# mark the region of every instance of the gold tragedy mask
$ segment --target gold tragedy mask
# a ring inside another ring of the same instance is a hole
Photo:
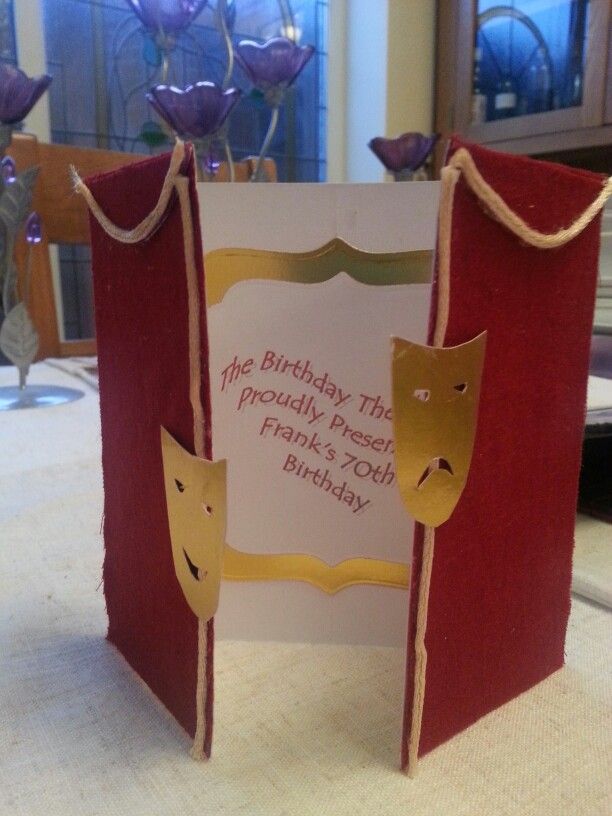
[[[161,442],[167,510],[175,571],[188,605],[199,619],[208,620],[213,617],[218,607],[225,543],[227,509],[226,486],[226,460],[212,462],[193,455],[184,450],[165,429],[161,427]]]
[[[455,347],[428,347],[398,338],[393,339],[392,371],[393,393],[393,421],[396,450],[395,454],[397,479],[403,501],[410,514],[418,521],[428,526],[437,527],[446,521],[454,510],[466,483],[473,451],[486,342],[486,331],[470,341]]]

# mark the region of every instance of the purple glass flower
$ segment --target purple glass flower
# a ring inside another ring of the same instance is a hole
[[[46,74],[31,79],[21,70],[10,64],[2,63],[0,67],[0,122],[7,125],[11,125],[21,122],[28,114],[40,97],[47,90],[53,78]]]
[[[203,169],[208,175],[213,176],[217,174],[221,165],[221,163],[216,157],[211,150],[202,162]]]
[[[30,244],[37,244],[41,242],[42,238],[42,224],[41,219],[37,212],[32,212],[26,221],[25,232],[26,241]]]
[[[389,172],[397,173],[406,170],[413,172],[422,166],[432,151],[438,138],[438,134],[433,134],[429,136],[415,132],[407,132],[394,139],[379,137],[373,138],[368,145]]]
[[[180,137],[188,137],[194,139],[201,139],[212,135],[218,131],[241,95],[240,90],[233,88],[224,91],[213,82],[203,81],[187,87],[183,90],[172,86],[160,85],[156,86],[145,97],[156,111]]]
[[[263,92],[278,88],[284,89],[291,85],[311,58],[315,50],[313,46],[300,46],[291,40],[283,37],[275,37],[262,44],[248,40],[244,40],[239,43],[236,50],[236,58],[254,86]]]
[[[166,34],[178,34],[189,26],[206,5],[207,0],[126,0],[147,30],[156,33],[161,30]]]
[[[16,179],[16,166],[14,160],[9,156],[5,156],[0,163],[0,171],[5,184],[12,184]]]

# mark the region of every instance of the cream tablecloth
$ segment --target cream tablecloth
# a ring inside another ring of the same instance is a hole
[[[188,738],[104,638],[106,624],[101,582],[102,542],[100,534],[102,495],[99,460],[100,438],[97,395],[84,383],[44,364],[35,366],[32,380],[84,388],[86,397],[70,406],[0,414],[0,814],[8,816],[180,816],[295,814],[301,816],[377,814],[568,816],[610,814],[610,678],[611,612],[574,597],[567,647],[567,667],[539,685],[423,759],[418,780],[411,781],[397,771],[403,654],[394,649],[346,648],[227,642],[217,644],[216,746],[212,762],[198,765],[188,757]],[[14,373],[0,368],[0,384],[6,384]]]

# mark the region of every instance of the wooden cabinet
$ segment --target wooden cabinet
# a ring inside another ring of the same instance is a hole
[[[504,3],[487,0],[439,0],[437,15],[436,129],[443,135],[458,133],[467,139],[506,151],[534,155],[567,155],[569,162],[612,172],[612,75],[611,0],[508,0]]]

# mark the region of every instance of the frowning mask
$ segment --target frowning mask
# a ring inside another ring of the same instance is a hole
[[[206,621],[213,617],[218,606],[225,540],[227,507],[226,494],[226,460],[214,462],[199,458],[185,451],[165,429],[161,427],[161,444],[168,517],[173,557],[176,574],[188,604],[196,616]]]
[[[407,509],[416,520],[428,526],[437,527],[450,517],[466,484],[473,450],[486,341],[486,331],[470,341],[456,347],[428,347],[398,338],[393,338],[393,420],[397,479],[402,498]]]

